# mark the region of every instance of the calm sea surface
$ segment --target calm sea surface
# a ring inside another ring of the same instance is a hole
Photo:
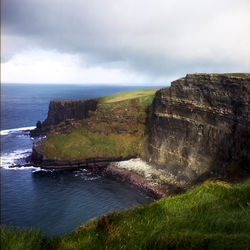
[[[1,178],[1,224],[22,227],[28,227],[37,228],[48,234],[53,235],[63,234],[71,231],[91,218],[96,217],[114,210],[120,210],[139,205],[151,202],[152,198],[127,184],[93,174],[85,169],[81,169],[74,171],[42,171],[41,169],[32,167],[28,168],[14,169],[8,168],[14,164],[20,164],[24,163],[24,158],[31,154],[32,144],[37,139],[29,137],[27,129],[36,125],[37,120],[43,121],[47,116],[49,101],[53,99],[82,99],[103,96],[125,91],[146,88],[142,86],[138,87],[134,86],[88,85],[61,85],[1,84],[1,166],[0,170]]]

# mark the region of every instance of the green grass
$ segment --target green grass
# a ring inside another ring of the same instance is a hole
[[[101,103],[110,103],[122,101],[130,99],[146,97],[150,96],[154,96],[155,92],[159,89],[145,89],[141,90],[129,91],[116,94],[107,96],[101,98]]]
[[[12,227],[5,227],[1,226],[1,249],[12,250],[35,250],[52,249],[59,243],[56,238],[54,238],[46,236],[39,231],[32,229],[20,229]]]
[[[69,134],[55,133],[51,133],[48,135],[41,148],[41,152],[49,159],[66,160],[79,160],[89,158],[103,157],[138,156],[142,156],[143,152],[143,145],[147,135],[146,126],[147,112],[153,100],[154,94],[157,89],[146,89],[142,90],[130,91],[114,95],[101,98],[101,100],[97,107],[97,111],[91,112],[91,117],[82,121],[77,128],[72,130]]]
[[[223,182],[207,182],[196,188],[184,194],[162,199],[147,205],[142,206],[120,213],[113,213],[103,216],[99,219],[93,219],[81,226],[71,233],[56,239],[46,237],[41,235],[37,236],[36,232],[27,232],[4,229],[1,238],[2,249],[30,249],[25,247],[28,242],[33,245],[33,249],[39,249],[44,243],[44,249],[49,247],[53,249],[248,249],[250,244],[250,180],[243,183],[235,185],[231,185]],[[17,243],[20,248],[14,248]]]
[[[196,73],[192,74],[186,74],[189,75],[198,75],[202,74],[201,75],[205,74],[213,76],[221,76],[219,75],[226,76],[231,76],[244,78],[248,78],[250,77],[250,73]]]
[[[222,75],[229,76],[241,77],[245,78],[246,77],[250,77],[250,73],[222,73]]]

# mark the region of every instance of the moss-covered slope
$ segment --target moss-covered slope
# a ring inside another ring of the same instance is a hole
[[[150,112],[150,107],[155,93],[157,89],[146,89],[144,90],[130,91],[118,94],[100,98],[99,99],[96,111],[89,111],[89,118],[74,123],[74,127],[68,128],[67,123],[60,124],[54,127],[48,135],[39,150],[47,159],[66,160],[80,160],[90,158],[103,158],[135,156],[142,155],[144,142],[146,138],[146,125],[147,113]]]

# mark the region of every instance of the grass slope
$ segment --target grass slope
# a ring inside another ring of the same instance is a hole
[[[111,103],[121,101],[128,100],[128,99],[141,98],[149,96],[153,96],[158,89],[141,89],[143,90],[128,91],[112,95],[106,96],[101,98],[101,103]]]
[[[67,134],[57,133],[51,133],[48,135],[41,148],[41,152],[49,159],[66,160],[77,160],[89,158],[104,157],[136,156],[141,155],[144,142],[146,138],[146,121],[148,109],[152,102],[155,93],[158,89],[147,89],[143,90],[129,91],[101,98],[96,111],[92,112],[90,118],[81,121],[77,127]]]
[[[223,73],[225,74],[221,74],[227,76],[232,76],[245,78],[249,78],[250,77],[250,73]]]
[[[61,237],[55,238],[46,237],[34,231],[10,229],[2,228],[1,237],[1,245],[2,249],[111,249],[248,249],[250,244],[250,180],[243,183],[235,185],[231,185],[223,182],[207,182],[196,188],[184,194],[166,198],[160,200],[147,205],[142,206],[120,213],[113,213],[103,216],[99,219],[93,219],[71,233]]]

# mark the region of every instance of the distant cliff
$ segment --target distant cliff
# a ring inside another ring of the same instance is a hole
[[[98,102],[98,98],[91,98],[93,99],[73,100],[54,100],[50,101],[48,115],[45,121],[40,124],[39,125],[40,121],[37,125],[37,129],[36,129],[30,132],[32,136],[42,134],[40,133],[48,132],[50,131],[52,127],[58,124],[67,120],[80,120],[85,119],[89,117],[89,111],[95,111],[97,107]]]
[[[240,174],[244,169],[249,171],[250,163],[250,112],[249,107],[250,75],[243,75],[209,74],[193,74],[188,75],[184,78],[172,82],[171,87],[162,89],[156,93],[153,103],[153,112],[150,123],[150,134],[148,145],[147,160],[152,163],[164,168],[165,174],[169,181],[179,186],[183,186],[214,176],[230,176]]]
[[[33,160],[37,159],[40,163],[43,158],[42,166],[45,166],[45,158],[50,166],[57,165],[49,160],[62,161],[60,162],[78,161],[84,164],[90,162],[107,162],[111,159],[126,159],[140,155],[144,150],[143,148],[146,135],[146,124],[148,108],[151,104],[157,89],[148,89],[144,90],[131,91],[97,99],[90,99],[83,102],[75,101],[54,101],[50,103],[48,117],[41,125],[40,131],[47,131],[47,138],[41,143],[34,144],[33,151]],[[39,132],[39,127],[35,130]]]
[[[85,100],[55,100],[50,102],[48,115],[47,119],[43,122],[43,126],[48,126],[55,125],[59,123],[68,119],[82,120],[83,119],[87,118],[88,116],[89,111],[95,111],[97,107],[98,99],[87,99]]]

